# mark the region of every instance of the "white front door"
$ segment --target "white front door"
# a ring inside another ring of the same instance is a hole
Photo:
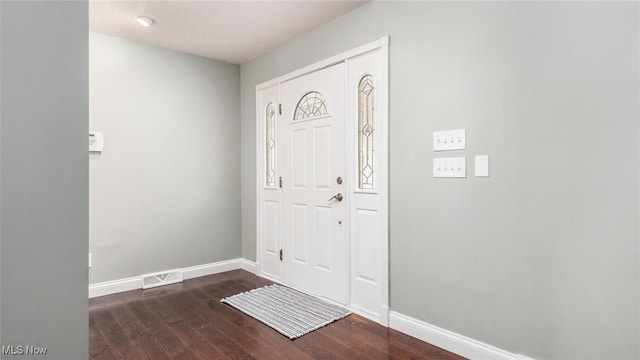
[[[345,64],[341,63],[283,83],[281,91],[282,114],[281,118],[282,200],[282,282],[295,288],[345,304],[347,300],[346,252],[347,248],[347,203],[345,139]]]

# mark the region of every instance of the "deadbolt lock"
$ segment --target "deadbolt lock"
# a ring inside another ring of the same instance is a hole
[[[343,182],[343,181],[342,177],[338,176],[336,180],[337,184],[342,184]]]

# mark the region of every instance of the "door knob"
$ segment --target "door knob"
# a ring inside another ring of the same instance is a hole
[[[328,200],[331,201],[334,199],[336,199],[338,201],[342,201],[343,199],[343,195],[340,193],[339,193],[335,195]]]

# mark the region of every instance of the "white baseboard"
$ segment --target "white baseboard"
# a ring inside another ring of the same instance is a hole
[[[212,263],[189,267],[187,268],[183,268],[183,276],[184,280],[215,274],[228,271],[236,270],[241,268],[240,264],[243,259],[239,258],[229,260]]]
[[[475,360],[534,360],[525,356],[512,353],[464,336],[438,327],[396,312],[391,311],[389,317],[389,326],[394,329],[464,357]]]
[[[263,272],[259,272],[257,268],[256,269],[256,275],[266,279],[272,281],[276,283],[281,283],[281,281],[279,278]]]
[[[134,290],[142,288],[142,279],[141,275],[136,277],[133,277],[98,283],[89,285],[88,292],[89,290],[89,298],[93,298],[127,291]]]
[[[255,274],[257,273],[257,266],[256,262],[254,262],[245,258],[241,258],[240,261],[240,268],[244,270],[252,273]]]
[[[380,309],[380,319],[379,323],[384,326],[387,327],[389,327],[389,316],[390,314],[389,307],[385,305],[381,305]]]
[[[186,280],[233,270],[242,269],[255,273],[256,263],[243,258],[237,258],[229,260],[183,268],[182,271],[183,279]],[[89,285],[89,298],[93,298],[142,288],[142,276],[133,277],[98,283]]]
[[[363,317],[376,323],[381,323],[381,319],[380,315],[363,308],[352,304],[348,306],[349,310],[358,315]]]

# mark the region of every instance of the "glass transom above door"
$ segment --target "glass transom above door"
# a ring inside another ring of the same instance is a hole
[[[316,91],[310,91],[305,94],[298,102],[294,113],[293,120],[294,121],[310,119],[317,117],[323,116],[328,114],[325,97],[320,93]]]

